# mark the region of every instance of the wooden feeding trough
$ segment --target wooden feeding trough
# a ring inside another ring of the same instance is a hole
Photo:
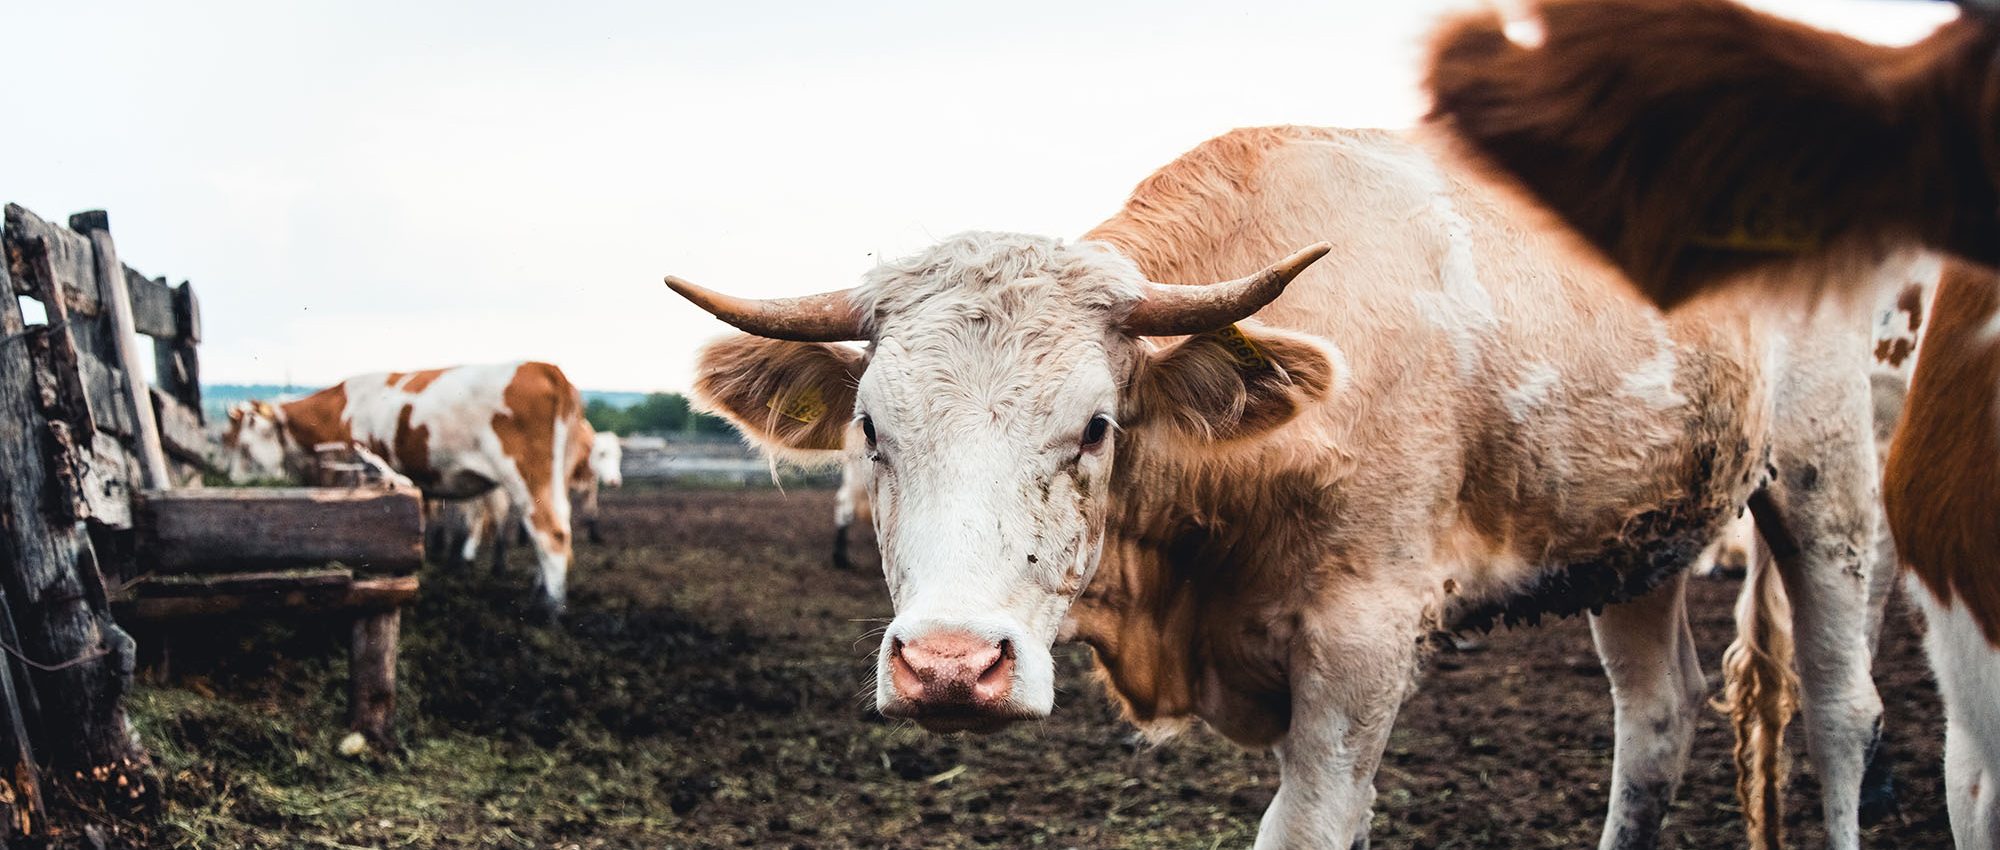
[[[144,492],[135,503],[133,523],[137,572],[112,593],[120,620],[160,623],[205,618],[291,612],[341,612],[353,615],[350,666],[350,722],[356,730],[379,742],[390,737],[401,606],[415,598],[422,559],[423,520],[420,495],[415,489],[365,484],[353,487],[194,489]]]
[[[135,659],[135,645],[120,623],[163,623],[310,609],[350,613],[354,622],[351,718],[356,729],[379,741],[390,734],[399,607],[416,594],[422,535],[421,500],[416,490],[351,473],[368,465],[331,458],[322,465],[342,486],[274,489],[200,488],[204,472],[216,471],[220,455],[201,415],[199,373],[200,311],[191,286],[146,278],[119,262],[103,212],[78,214],[63,229],[9,204],[0,236],[7,261],[0,276],[0,531],[0,811],[0,840],[46,834],[41,769],[95,783],[102,799],[142,805],[153,794],[143,750],[130,734],[121,703]],[[151,381],[141,344],[151,338]]]

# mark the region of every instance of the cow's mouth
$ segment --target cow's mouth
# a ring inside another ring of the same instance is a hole
[[[990,706],[956,705],[921,705],[910,700],[897,699],[881,706],[880,713],[886,717],[913,721],[929,732],[942,734],[960,732],[979,734],[990,734],[1022,721],[1043,719],[1045,714],[1026,707],[1012,703]]]

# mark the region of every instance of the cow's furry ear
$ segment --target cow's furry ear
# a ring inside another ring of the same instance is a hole
[[[700,352],[693,396],[698,407],[723,416],[739,428],[745,436],[768,452],[794,460],[813,461],[832,460],[826,453],[840,451],[853,412],[856,385],[867,362],[861,351],[837,345],[781,341],[739,334],[711,343]]]
[[[1328,396],[1338,378],[1335,360],[1323,344],[1306,336],[1247,323],[1189,337],[1151,356],[1138,379],[1132,396],[1140,422],[1158,423],[1190,438],[1211,442],[1223,442],[1260,436],[1291,421],[1302,409]]]

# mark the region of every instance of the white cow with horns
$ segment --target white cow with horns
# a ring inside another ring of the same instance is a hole
[[[679,294],[749,334],[714,342],[700,356],[696,395],[773,453],[798,456],[864,455],[894,618],[881,640],[876,687],[879,710],[935,730],[991,730],[1052,711],[1052,642],[1070,636],[1092,645],[1108,688],[1142,727],[1167,732],[1198,718],[1238,743],[1276,751],[1283,781],[1260,826],[1259,848],[1365,847],[1376,773],[1398,706],[1413,689],[1431,637],[1441,631],[1587,612],[1615,695],[1617,748],[1604,847],[1653,847],[1685,763],[1705,689],[1683,602],[1684,569],[1746,502],[1770,532],[1795,609],[1806,716],[1833,846],[1856,845],[1856,793],[1881,709],[1868,672],[1866,591],[1876,516],[1866,305],[1797,319],[1767,317],[1722,294],[1663,316],[1571,240],[1455,162],[1430,135],[1283,127],[1235,131],[1203,145],[1144,181],[1121,212],[1077,242],[1005,233],[967,233],[870,272],[857,289],[755,302],[668,278]]]

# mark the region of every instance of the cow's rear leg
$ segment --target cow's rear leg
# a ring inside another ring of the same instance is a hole
[[[1871,447],[1844,461],[1823,450],[1808,458],[1780,459],[1779,480],[1751,503],[1771,548],[1793,608],[1793,627],[1809,753],[1822,788],[1822,802],[1829,847],[1848,850],[1859,847],[1859,797],[1865,766],[1879,738],[1882,707],[1871,677],[1868,626],[1870,556],[1876,495]]]
[[[1657,847],[1662,824],[1685,768],[1706,685],[1700,667],[1685,606],[1683,573],[1637,600],[1612,606],[1590,619],[1595,644],[1611,684],[1615,712],[1616,744],[1610,806],[1599,846],[1605,850],[1634,850]]]
[[[1878,521],[1873,561],[1870,565],[1868,599],[1868,644],[1871,660],[1879,655],[1879,647],[1886,619],[1886,610],[1893,595],[1901,565],[1892,536],[1884,521]],[[1896,759],[1883,738],[1871,752],[1864,774],[1859,803],[1860,823],[1865,826],[1877,824],[1899,810],[1893,770]]]
[[[1946,800],[1956,846],[1962,850],[2000,850],[2000,648],[1989,642],[1961,596],[1952,604],[1943,603],[1918,580],[1908,581],[1906,591],[1915,604],[1923,610],[1928,625],[1925,641],[1946,714],[1945,769]]]
[[[2000,784],[2000,764],[1990,758],[1990,750],[2000,746],[1996,729],[1977,729],[1975,724],[1948,721],[1946,729],[1945,774],[1947,805],[1956,847],[1960,850],[1993,850],[2000,847]],[[1989,698],[2000,699],[2000,694],[1988,694]],[[1991,712],[1993,703],[1989,703],[1986,711]]]

